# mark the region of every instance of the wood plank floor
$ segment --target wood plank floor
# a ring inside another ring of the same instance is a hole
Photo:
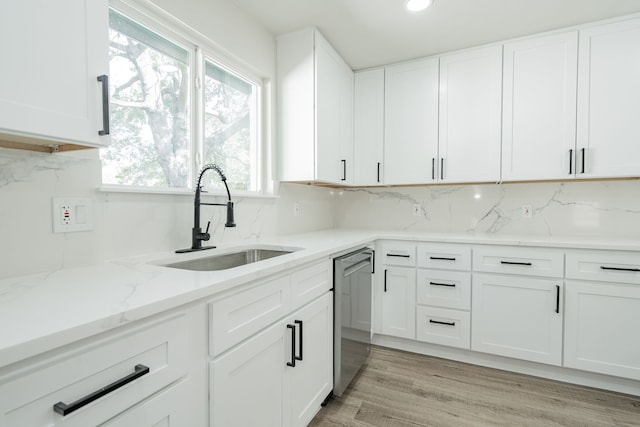
[[[432,426],[439,427],[456,426],[572,426],[581,427],[600,426],[607,427],[640,426],[640,398],[518,374],[374,346],[368,361],[341,398],[333,397],[311,422],[310,426],[377,426],[381,427]]]

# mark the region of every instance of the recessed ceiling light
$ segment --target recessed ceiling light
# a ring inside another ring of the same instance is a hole
[[[433,2],[433,0],[407,0],[406,3],[406,8],[410,11],[414,12],[423,10],[430,6]]]

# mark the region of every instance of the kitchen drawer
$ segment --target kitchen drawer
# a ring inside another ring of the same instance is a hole
[[[436,306],[444,308],[469,310],[471,303],[471,273],[433,270],[425,270],[419,269],[417,272],[417,304]]]
[[[640,252],[612,251],[568,251],[566,257],[566,277],[569,278],[596,281],[637,284],[640,284]]]
[[[222,299],[214,301],[209,303],[209,318],[210,324],[209,331],[209,351],[211,356],[215,356],[254,334],[289,313],[291,305],[290,299],[290,284],[291,278],[289,275],[269,281],[260,283],[250,288]]]
[[[393,266],[416,266],[416,245],[411,243],[401,242],[382,242],[380,254],[382,264]]]
[[[331,260],[326,260],[295,272],[291,276],[291,310],[294,310],[317,298],[328,291],[333,287],[332,266]]]
[[[558,250],[542,248],[500,247],[476,247],[473,251],[473,271],[484,272],[560,278],[564,276],[564,255],[562,251]]]
[[[112,337],[94,342],[72,352],[68,352],[13,373],[0,380],[0,426],[28,426],[33,427],[48,426],[82,427],[98,425],[131,407],[179,379],[187,374],[189,362],[189,325],[184,315],[177,315],[159,322],[155,322]],[[71,406],[103,388],[137,372],[142,375],[107,394],[66,415],[62,415],[54,411],[54,405],[61,402]]]
[[[123,413],[118,415],[100,426],[101,427],[170,427],[195,426],[194,419],[190,406],[183,403],[189,400],[188,393],[194,392],[187,387],[189,380],[182,380]]]
[[[470,349],[470,313],[466,311],[454,310],[422,306],[418,306],[416,314],[417,318],[417,340],[426,342],[467,349]]]
[[[421,244],[417,246],[417,266],[422,268],[454,270],[462,270],[469,271],[471,268],[471,247],[460,245],[436,244]]]

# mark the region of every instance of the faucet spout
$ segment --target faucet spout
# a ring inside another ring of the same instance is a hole
[[[195,191],[194,202],[194,225],[192,229],[192,244],[191,248],[176,250],[176,253],[183,253],[215,248],[215,246],[202,246],[202,241],[208,241],[210,238],[209,230],[210,222],[208,222],[205,232],[202,232],[200,225],[200,209],[201,205],[226,206],[227,210],[227,219],[224,227],[235,227],[234,216],[234,205],[231,199],[230,191],[226,182],[227,179],[220,167],[214,164],[206,164],[202,169],[199,175]],[[224,185],[227,193],[228,199],[227,203],[205,203],[201,202],[201,198],[202,186],[201,182],[204,174],[208,170],[215,170],[219,175]]]

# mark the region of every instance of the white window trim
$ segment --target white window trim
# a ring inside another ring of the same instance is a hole
[[[203,75],[204,59],[208,58],[241,77],[256,85],[257,127],[256,132],[257,166],[256,175],[258,191],[234,191],[233,196],[241,198],[277,198],[276,190],[277,186],[271,176],[271,161],[272,155],[270,138],[264,127],[268,122],[270,102],[266,101],[271,92],[265,86],[264,81],[252,67],[230,53],[223,47],[167,12],[149,0],[110,0],[108,5],[137,21],[150,29],[168,37],[174,42],[194,53],[190,58],[190,68],[199,74],[191,77],[191,106],[192,110],[191,119],[192,130],[190,143],[192,152],[192,172],[190,178],[191,188],[160,188],[114,184],[102,184],[97,191],[105,192],[163,194],[193,194],[200,165],[203,139],[203,82],[196,82]],[[218,195],[218,191],[211,190],[209,194],[213,196]],[[224,195],[221,190],[219,195]]]

